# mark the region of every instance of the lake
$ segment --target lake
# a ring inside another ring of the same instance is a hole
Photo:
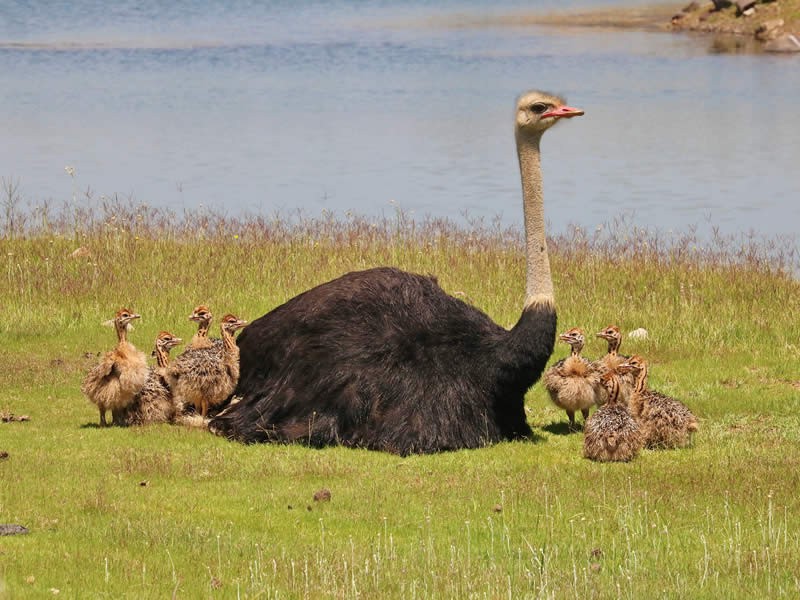
[[[795,237],[800,217],[800,121],[796,113],[800,83],[800,57],[717,53],[707,37],[657,32],[512,25],[519,15],[603,5],[586,0],[526,2],[428,1],[225,2],[128,0],[111,3],[81,0],[34,3],[11,0],[0,11],[0,113],[3,119],[0,176],[17,181],[25,203],[81,201],[88,188],[95,198],[115,195],[178,211],[208,207],[227,214],[390,215],[398,208],[421,220],[429,215],[466,223],[471,219],[498,220],[506,226],[521,222],[520,189],[512,131],[514,98],[529,87],[557,92],[587,113],[546,134],[543,145],[546,210],[551,229],[560,233],[573,225],[592,228],[621,217],[638,226],[663,232],[691,230]]]

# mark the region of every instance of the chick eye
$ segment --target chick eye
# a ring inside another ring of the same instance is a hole
[[[537,102],[538,103],[534,103],[531,107],[532,112],[536,114],[540,114],[544,113],[547,109],[547,105],[545,103]]]

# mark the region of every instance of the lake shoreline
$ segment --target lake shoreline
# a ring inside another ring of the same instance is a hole
[[[544,15],[530,17],[532,24],[565,27],[582,27],[710,34],[718,38],[730,38],[728,42],[718,44],[720,51],[781,52],[800,52],[800,0],[757,0],[733,2],[718,1],[692,1],[680,7],[673,4],[657,4],[641,7],[612,7],[594,10]]]

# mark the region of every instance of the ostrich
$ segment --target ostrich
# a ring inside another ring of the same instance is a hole
[[[178,402],[193,405],[203,418],[207,416],[209,407],[214,407],[224,402],[233,392],[239,376],[239,350],[233,337],[234,332],[245,326],[247,322],[229,314],[224,316],[221,322],[222,344],[221,348],[213,344],[203,347],[192,348],[181,354],[166,370],[165,377]]]
[[[166,381],[165,376],[169,362],[169,353],[172,348],[182,343],[182,339],[166,331],[161,331],[157,336],[153,353],[156,358],[156,366],[149,369],[148,376],[143,388],[137,393],[132,402],[120,415],[120,424],[127,425],[142,425],[158,423],[171,423],[175,420],[177,409],[173,394]]]
[[[148,368],[144,353],[135,348],[127,339],[127,333],[131,322],[141,316],[123,307],[116,313],[112,323],[117,333],[118,343],[114,349],[105,353],[100,362],[88,372],[81,386],[81,390],[91,402],[98,406],[101,426],[107,426],[106,411],[111,409],[115,424],[121,411],[133,401],[134,397],[143,387],[147,378]]]
[[[592,460],[603,462],[627,462],[636,457],[643,446],[644,440],[640,427],[625,404],[619,399],[620,389],[620,379],[616,372],[610,370],[601,375],[601,381],[608,394],[607,403],[600,407],[585,424],[584,431],[584,456]]]
[[[618,370],[631,372],[636,375],[635,387],[630,400],[631,413],[639,422],[642,429],[646,447],[664,449],[686,447],[691,443],[692,434],[699,429],[698,420],[688,407],[678,400],[654,390],[648,389],[647,382],[648,364],[641,356],[635,355],[619,366]]]
[[[198,330],[193,336],[186,350],[190,352],[192,349],[209,347],[213,344],[220,343],[221,345],[221,340],[210,338],[208,336],[211,323],[213,319],[213,315],[208,307],[204,305],[198,305],[189,317],[189,321],[194,321],[198,323]]]
[[[595,361],[594,365],[600,373],[610,370],[616,373],[620,378],[620,399],[627,404],[630,399],[634,384],[634,378],[630,371],[622,372],[618,371],[618,366],[627,360],[627,356],[618,354],[622,341],[622,335],[618,326],[614,325],[609,325],[601,331],[596,334],[596,336],[606,340],[608,344],[608,349],[607,354]],[[600,387],[598,390],[597,404],[602,405],[606,401],[607,393],[605,388]]]
[[[579,328],[573,328],[559,335],[560,340],[569,344],[571,348],[571,355],[559,361],[544,372],[542,379],[544,385],[548,392],[553,403],[566,411],[569,421],[570,429],[575,429],[575,411],[581,411],[585,423],[589,415],[589,409],[595,403],[597,395],[597,389],[600,385],[600,374],[589,360],[580,355],[585,341],[584,332]]]
[[[385,267],[350,273],[308,290],[253,322],[239,335],[240,379],[235,393],[242,399],[217,415],[209,425],[213,432],[241,442],[300,442],[317,447],[336,444],[393,452],[402,455],[478,447],[503,440],[531,436],[524,408],[524,394],[538,380],[552,352],[556,333],[556,311],[546,243],[539,147],[542,134],[559,120],[584,114],[582,110],[567,106],[562,98],[534,90],[521,96],[517,101],[515,133],[523,191],[527,265],[526,294],[521,317],[510,331],[496,324],[485,313],[444,292],[434,278]]]

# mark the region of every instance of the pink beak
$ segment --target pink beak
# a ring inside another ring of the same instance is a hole
[[[560,106],[548,112],[543,114],[542,117],[567,118],[583,115],[584,111],[580,109],[568,106]]]

